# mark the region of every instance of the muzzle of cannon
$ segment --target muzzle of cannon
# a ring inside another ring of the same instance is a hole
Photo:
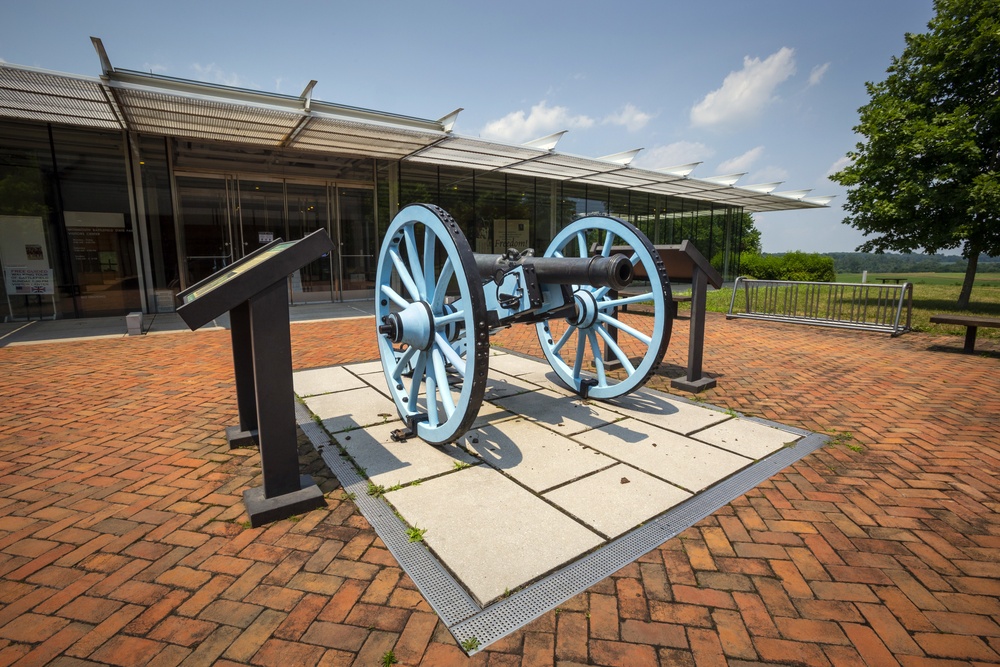
[[[474,253],[456,221],[444,210],[429,204],[412,204],[401,210],[389,225],[378,258],[376,296],[377,342],[387,386],[405,426],[395,433],[402,438],[415,434],[431,444],[446,444],[459,438],[473,426],[484,396],[488,375],[490,334],[519,323],[534,324],[542,351],[560,383],[582,396],[608,400],[639,389],[656,370],[666,350],[671,332],[670,286],[662,261],[648,239],[632,224],[609,216],[584,216],[557,233],[542,256],[511,250],[502,255]],[[628,304],[649,304],[642,315],[619,316],[619,309]],[[623,246],[633,251],[621,255]]]

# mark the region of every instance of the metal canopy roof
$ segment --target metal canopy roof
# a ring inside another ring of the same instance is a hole
[[[731,178],[701,179],[687,177],[689,169],[672,172],[633,168],[628,163],[637,150],[597,159],[558,153],[551,149],[558,136],[518,146],[455,135],[450,130],[457,112],[434,121],[311,100],[312,81],[300,97],[240,89],[112,68],[95,39],[105,69],[102,78],[83,77],[0,63],[0,117],[150,134],[393,159],[597,185],[658,194],[664,194],[735,206],[754,212],[825,207],[830,198],[806,198],[808,191],[772,192],[776,185],[735,187]]]

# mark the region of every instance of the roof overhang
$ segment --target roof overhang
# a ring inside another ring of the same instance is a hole
[[[730,179],[696,179],[681,171],[640,169],[629,165],[636,150],[603,158],[586,158],[555,152],[554,141],[515,145],[456,135],[450,131],[457,111],[435,121],[312,100],[313,81],[298,97],[184,80],[109,67],[111,63],[102,57],[103,75],[98,78],[70,75],[0,62],[0,117],[191,139],[198,139],[408,161],[589,184],[700,200],[756,212],[825,207],[829,199],[805,197],[806,191],[774,193],[773,188],[735,187]]]

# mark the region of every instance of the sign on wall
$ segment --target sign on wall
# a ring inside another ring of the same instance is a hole
[[[510,247],[522,251],[530,246],[530,226],[528,220],[507,220],[499,219],[492,222],[492,246],[489,239],[486,235],[490,233],[490,226],[480,225],[480,234],[476,239],[476,252],[485,253],[504,254]]]
[[[54,284],[53,271],[49,262],[45,239],[44,220],[37,216],[0,216],[0,263],[3,267],[4,281],[8,295],[54,294]]]
[[[50,294],[54,293],[53,269],[38,269],[19,267],[11,267],[4,270],[6,288],[9,295]]]
[[[507,249],[512,248],[522,251],[528,248],[530,241],[528,220],[502,220],[494,222],[494,253],[499,254],[505,253]]]

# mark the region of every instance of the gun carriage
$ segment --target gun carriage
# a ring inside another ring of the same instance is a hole
[[[560,382],[584,398],[611,399],[641,388],[657,368],[667,348],[672,327],[670,285],[662,260],[649,240],[632,224],[610,216],[582,216],[559,232],[541,257],[530,250],[509,250],[503,255],[474,253],[456,221],[444,209],[428,204],[413,204],[402,209],[388,226],[377,264],[376,309],[379,352],[387,384],[405,428],[394,437],[406,438],[414,434],[431,444],[445,444],[460,438],[476,420],[487,384],[490,334],[514,324],[534,324],[543,353]],[[616,316],[619,307],[640,302],[652,304],[651,313],[624,322]]]

